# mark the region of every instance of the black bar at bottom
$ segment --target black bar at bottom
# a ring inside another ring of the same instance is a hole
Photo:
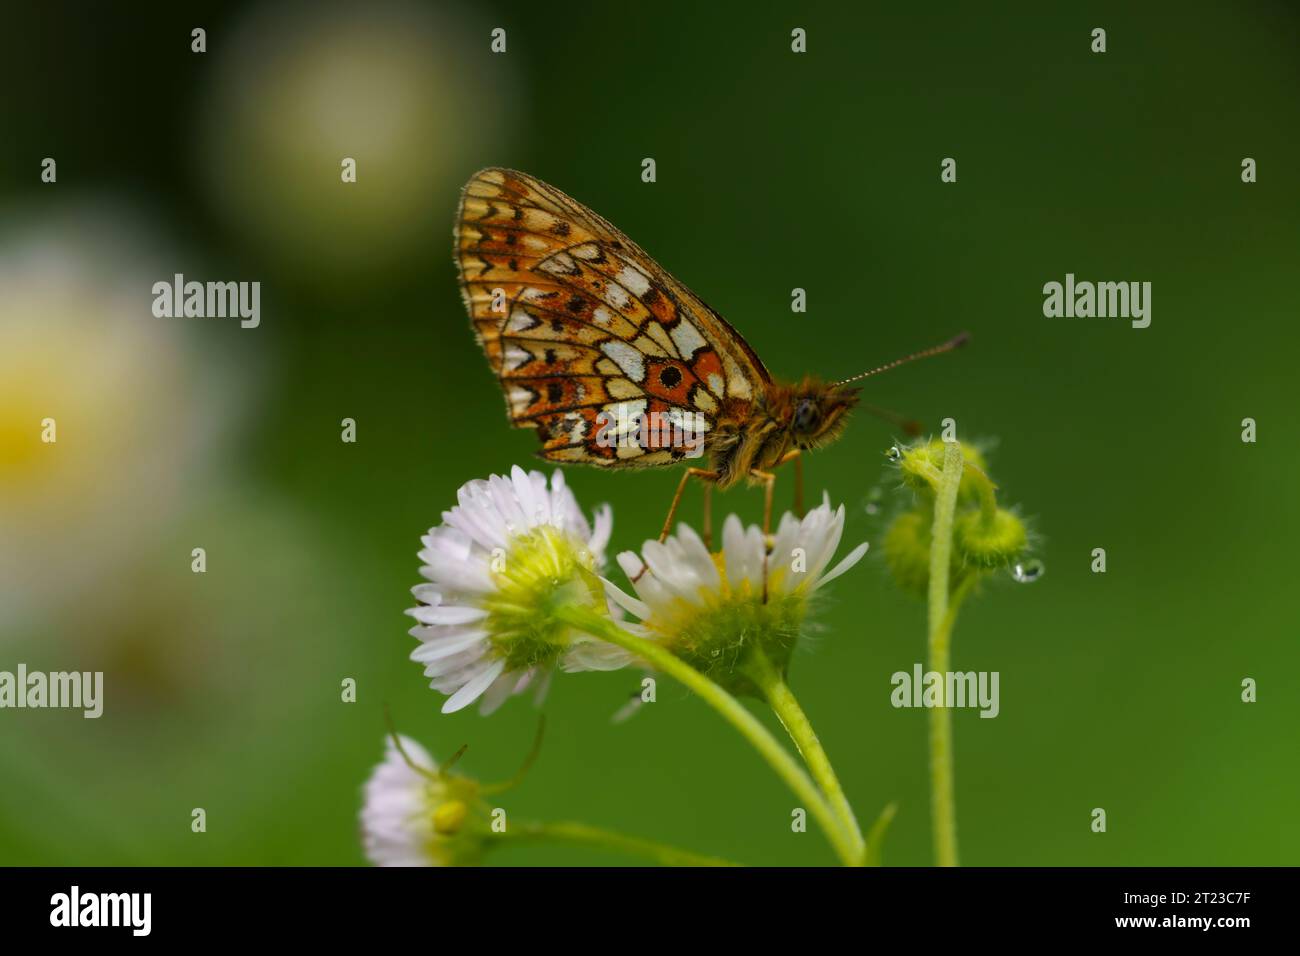
[[[827,943],[826,931],[851,934],[846,942],[907,933],[920,945],[941,941],[1034,940],[1045,934],[1183,944],[1197,938],[1231,945],[1245,934],[1283,932],[1290,927],[1295,870],[1286,868],[850,870],[808,869],[671,870],[663,869],[489,869],[400,870],[340,869],[125,869],[16,868],[0,870],[0,931],[7,943],[30,937],[77,937],[80,943],[145,939],[210,943],[276,940],[337,944],[349,938],[380,946],[385,938],[425,940],[433,947],[476,927],[493,951],[515,934],[525,943],[604,940],[615,947],[629,935],[670,940],[760,937],[779,925]]]

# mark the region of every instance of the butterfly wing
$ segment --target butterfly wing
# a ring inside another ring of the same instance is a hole
[[[513,425],[538,429],[545,459],[605,465],[647,466],[669,463],[687,455],[688,426],[708,431],[722,416],[735,416],[760,396],[771,377],[756,354],[731,326],[609,222],[556,189],[525,173],[490,167],[475,174],[464,188],[456,223],[455,249],[462,291],[478,340],[502,386]],[[640,415],[652,419],[682,424],[682,431],[650,428],[631,441],[601,441],[601,431],[627,431]]]

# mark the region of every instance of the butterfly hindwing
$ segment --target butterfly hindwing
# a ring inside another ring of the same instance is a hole
[[[463,295],[478,339],[505,393],[509,415],[516,426],[537,428],[544,456],[553,460],[608,465],[659,465],[684,456],[671,428],[641,430],[634,441],[598,441],[601,432],[628,430],[638,415],[658,414],[655,420],[709,429],[722,413],[753,401],[770,379],[765,368],[738,333],[606,220],[547,184],[523,173],[490,167],[474,175],[464,189],[456,227],[456,253]]]

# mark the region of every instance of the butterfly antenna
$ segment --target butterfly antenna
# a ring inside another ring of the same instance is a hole
[[[406,750],[397,731],[390,712],[389,706],[386,702],[383,706],[385,721],[389,732],[390,738],[399,754],[408,767],[417,773],[435,782],[441,782],[441,775],[415,763]]]
[[[539,715],[538,725],[532,746],[520,768],[513,777],[504,782],[483,787],[480,792],[484,794],[496,794],[510,790],[522,783],[539,756],[543,741],[545,730],[545,715]]]
[[[914,361],[951,351],[964,346],[970,339],[969,333],[963,332],[950,340],[941,344],[903,357],[876,368],[834,383],[835,386],[840,386],[864,379]]]

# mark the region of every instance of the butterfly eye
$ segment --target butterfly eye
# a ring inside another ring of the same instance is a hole
[[[816,423],[819,416],[819,411],[816,404],[808,399],[802,399],[796,407],[792,423],[794,430],[801,432],[808,432]]]

